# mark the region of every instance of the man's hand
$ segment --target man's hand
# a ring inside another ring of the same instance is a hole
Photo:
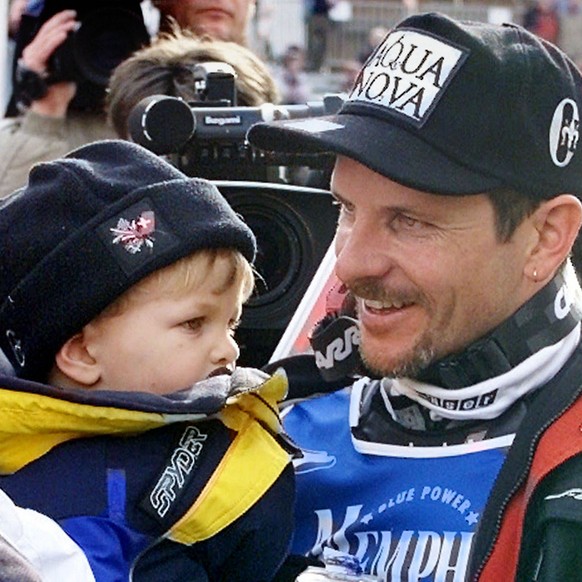
[[[65,10],[56,14],[43,24],[34,38],[23,50],[21,58],[23,65],[43,76],[47,75],[49,61],[54,52],[66,39],[69,33],[74,30],[77,25],[75,10]],[[66,81],[49,85],[48,93],[42,98],[32,102],[30,109],[39,114],[54,117],[65,117],[69,104],[76,92],[76,86],[74,82]]]

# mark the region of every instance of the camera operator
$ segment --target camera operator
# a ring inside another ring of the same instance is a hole
[[[53,15],[41,26],[36,35],[22,51],[19,70],[28,94],[28,109],[13,119],[0,121],[0,199],[25,184],[30,169],[36,162],[54,159],[83,144],[96,140],[114,137],[115,133],[106,122],[106,116],[102,109],[103,95],[99,94],[89,111],[85,106],[81,110],[71,105],[78,91],[77,83],[70,81],[55,83],[47,83],[49,63],[67,37],[79,24],[73,10],[66,10]],[[170,30],[173,20],[181,28],[216,38],[244,44],[247,26],[254,9],[254,0],[226,0],[202,2],[181,1],[177,2],[161,0],[155,4],[160,11],[162,30]],[[265,99],[260,102],[273,101],[276,90],[272,82],[266,80],[268,73],[265,68],[258,76],[258,82],[264,84]],[[249,85],[253,85],[252,78],[256,70],[240,76],[248,79]],[[260,96],[264,89],[255,87],[250,92],[257,90]],[[135,8],[130,1],[122,5]],[[149,44],[149,38],[144,38],[143,46]],[[13,106],[11,115],[15,114]]]
[[[50,78],[51,66],[56,52],[79,26],[76,10],[67,9],[56,13],[42,24],[33,38],[23,49],[18,61],[16,72],[21,114],[12,118],[7,118],[0,123],[0,199],[25,184],[30,169],[36,162],[54,159],[79,146],[97,140],[115,137],[113,130],[107,125],[102,103],[104,92],[104,86],[84,99],[88,104],[73,108],[72,103],[79,91],[79,84],[76,80],[64,79],[55,82]]]
[[[129,139],[128,119],[133,108],[144,98],[155,95],[164,95],[179,97],[188,102],[199,100],[198,90],[195,86],[193,73],[196,65],[208,61],[229,63],[236,75],[235,86],[239,106],[256,106],[266,103],[275,103],[280,100],[276,85],[266,65],[250,50],[236,43],[198,37],[188,30],[173,26],[169,32],[160,34],[149,46],[141,49],[119,65],[112,73],[109,84],[106,106],[111,124],[120,138]]]

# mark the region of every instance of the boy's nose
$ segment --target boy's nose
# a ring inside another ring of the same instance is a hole
[[[234,338],[230,335],[229,335],[217,342],[213,352],[213,363],[222,366],[227,366],[235,363],[240,354],[240,350]]]

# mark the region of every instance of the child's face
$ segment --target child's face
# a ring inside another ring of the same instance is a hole
[[[234,365],[239,355],[239,349],[233,338],[233,332],[240,317],[242,308],[240,285],[231,285],[230,289],[217,294],[214,286],[217,275],[221,281],[220,271],[228,268],[225,258],[218,260],[206,279],[193,290],[182,293],[164,293],[159,289],[141,295],[127,305],[124,311],[111,317],[99,318],[86,326],[84,330],[87,346],[100,371],[100,380],[93,388],[129,391],[142,391],[163,394],[186,388],[222,367]]]

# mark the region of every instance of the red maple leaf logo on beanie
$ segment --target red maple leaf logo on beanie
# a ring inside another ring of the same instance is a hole
[[[134,254],[138,253],[144,248],[153,248],[155,237],[152,236],[155,231],[155,216],[153,211],[144,211],[138,218],[130,220],[124,218],[120,218],[116,227],[109,229],[114,236],[112,244],[121,244],[129,253]]]

